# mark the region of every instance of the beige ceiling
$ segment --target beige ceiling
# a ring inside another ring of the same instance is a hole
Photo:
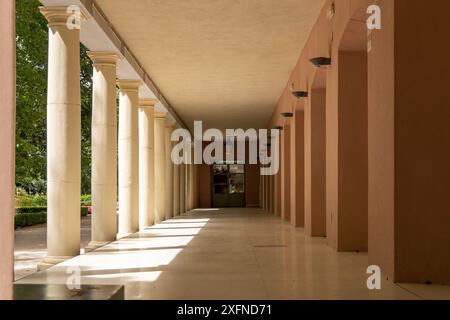
[[[95,0],[114,27],[172,106],[190,128],[195,120],[203,120],[204,127],[227,128],[258,128],[266,125],[281,93],[296,62],[323,5],[325,0],[105,0]]]

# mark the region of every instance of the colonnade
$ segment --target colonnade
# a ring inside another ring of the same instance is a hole
[[[90,250],[149,227],[193,209],[196,184],[194,164],[174,165],[171,159],[172,144],[171,135],[177,125],[167,113],[155,110],[158,100],[141,96],[142,81],[138,79],[117,79],[117,64],[121,57],[118,52],[96,51],[88,54],[93,63],[92,136],[92,237],[87,249]],[[41,12],[49,22],[48,98],[47,115],[48,137],[48,212],[47,237],[48,255],[39,267],[43,269],[80,254],[81,123],[80,70],[80,30],[67,28],[68,11],[63,7],[42,7]],[[119,91],[119,116],[117,120],[117,87]]]

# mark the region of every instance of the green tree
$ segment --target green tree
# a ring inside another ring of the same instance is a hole
[[[17,141],[16,150],[16,186],[23,188],[32,194],[42,194],[46,192],[46,101],[47,79],[48,36],[47,21],[40,13],[38,8],[40,4],[38,0],[22,0],[16,2],[16,27],[17,33],[16,37],[17,51],[17,98],[16,137]],[[82,129],[82,193],[90,193],[91,160],[91,114],[92,64],[86,53],[86,48],[81,46],[80,58],[81,62],[81,97],[82,113],[81,117]]]

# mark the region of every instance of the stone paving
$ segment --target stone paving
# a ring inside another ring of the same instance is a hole
[[[15,252],[14,256],[15,260],[15,279],[16,281],[36,272],[37,272],[37,264],[44,259],[47,253],[46,246],[46,224],[32,226],[15,230]],[[81,226],[81,248],[83,252],[91,237],[91,216],[82,217]]]

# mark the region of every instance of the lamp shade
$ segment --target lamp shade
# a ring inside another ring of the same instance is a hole
[[[284,112],[280,114],[285,118],[291,118],[293,117],[293,113],[291,112]]]
[[[318,67],[324,66],[328,66],[331,65],[331,58],[327,57],[317,57],[310,59],[310,62],[314,65]]]
[[[296,97],[297,98],[304,98],[308,97],[308,92],[306,91],[292,91],[292,95]]]

